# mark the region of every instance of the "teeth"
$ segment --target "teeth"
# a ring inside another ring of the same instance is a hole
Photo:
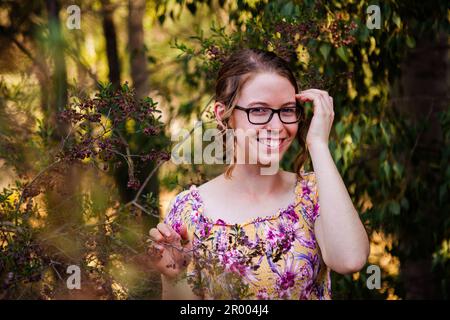
[[[282,140],[278,139],[266,139],[260,138],[262,139],[258,139],[259,142],[263,144],[272,148],[276,148],[277,147],[281,144]]]

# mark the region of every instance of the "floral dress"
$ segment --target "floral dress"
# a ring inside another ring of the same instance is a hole
[[[296,197],[294,202],[270,216],[256,218],[241,224],[230,224],[220,219],[214,221],[203,215],[204,204],[195,185],[177,195],[172,202],[164,221],[178,232],[183,224],[187,226],[193,245],[192,258],[187,267],[187,280],[194,292],[205,299],[331,299],[330,269],[324,264],[314,233],[314,221],[319,215],[319,205],[315,174],[302,172],[298,177],[295,188]]]

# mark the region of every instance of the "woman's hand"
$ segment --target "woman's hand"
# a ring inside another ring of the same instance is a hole
[[[152,228],[149,232],[150,237],[153,243],[149,250],[149,253],[152,258],[153,266],[162,274],[168,278],[173,279],[177,278],[181,274],[186,271],[186,268],[190,261],[192,254],[192,243],[188,236],[187,229],[185,225],[182,226],[179,234],[170,226],[163,223],[159,223],[156,228]]]
[[[296,94],[296,99],[302,102],[313,101],[313,117],[307,134],[306,141],[308,148],[318,145],[325,145],[328,149],[328,141],[334,117],[333,102],[333,98],[329,96],[328,92],[316,89],[308,89]]]

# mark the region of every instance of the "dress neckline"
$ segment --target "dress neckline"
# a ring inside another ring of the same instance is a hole
[[[211,218],[204,215],[204,207],[205,205],[203,200],[196,185],[191,185],[189,190],[191,195],[197,200],[198,204],[198,215],[202,217],[207,223],[211,225],[226,226],[231,226],[229,227],[238,226],[243,227],[248,225],[265,221],[277,219],[283,214],[292,210],[300,203],[299,198],[302,193],[299,189],[303,186],[301,185],[302,180],[301,176],[297,175],[294,190],[295,197],[293,201],[285,207],[282,207],[277,210],[275,214],[269,215],[262,217],[259,216],[254,218],[250,218],[240,223],[230,223],[222,219],[218,219],[215,221]]]

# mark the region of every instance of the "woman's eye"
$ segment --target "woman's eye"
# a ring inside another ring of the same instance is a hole
[[[269,112],[269,109],[265,108],[252,108],[250,111],[251,114],[265,114]]]
[[[295,114],[296,112],[296,108],[284,108],[280,111],[284,114]]]

